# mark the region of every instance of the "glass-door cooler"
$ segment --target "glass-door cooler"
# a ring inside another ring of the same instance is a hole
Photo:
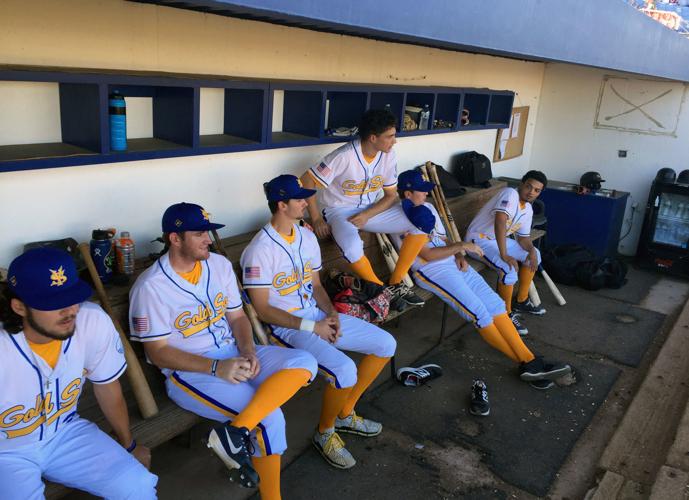
[[[654,183],[651,188],[638,249],[637,256],[640,264],[648,268],[652,268],[676,275],[689,277],[689,186],[674,184],[666,184]]]

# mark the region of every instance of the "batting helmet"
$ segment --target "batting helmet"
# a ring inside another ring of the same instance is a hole
[[[678,184],[682,184],[689,185],[689,169],[688,169],[681,171],[677,177],[677,182]]]
[[[592,190],[599,190],[601,187],[601,183],[605,181],[598,172],[590,171],[583,174],[580,179],[580,185],[588,188]]]
[[[674,184],[676,179],[676,172],[671,168],[666,167],[658,170],[655,179],[655,183],[668,184]]]

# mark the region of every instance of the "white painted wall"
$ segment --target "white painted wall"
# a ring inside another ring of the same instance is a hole
[[[519,175],[529,167],[544,65],[513,60],[374,41],[117,0],[73,0],[69,2],[4,0],[0,26],[0,61],[6,64],[158,71],[271,78],[353,82],[399,85],[473,86],[516,90],[516,106],[531,106],[524,156],[494,165],[494,175]],[[261,226],[269,215],[260,184],[281,173],[300,174],[337,145],[318,146],[5,173],[0,173],[0,207],[5,216],[0,219],[0,267],[6,267],[26,242],[70,236],[88,241],[91,229],[108,226],[130,231],[137,244],[139,256],[159,247],[147,243],[160,234],[160,218],[166,206],[179,201],[198,202],[228,227],[220,232],[224,236],[245,232]],[[400,172],[428,160],[445,165],[457,151],[476,150],[492,157],[497,132],[492,130],[452,133],[400,139],[396,147]],[[56,109],[26,98],[0,120],[0,145],[3,141],[3,123],[26,131],[9,141],[16,144],[23,137],[33,137],[26,142],[50,139],[59,126]],[[201,132],[214,133],[222,129],[221,93],[203,90],[201,106]],[[129,120],[140,124],[138,135],[149,134],[146,102],[140,107],[128,102]],[[52,125],[36,134],[31,122],[44,113]],[[54,99],[55,88],[40,91]],[[5,100],[0,86],[0,104]]]
[[[578,183],[581,174],[589,170],[599,171],[606,181],[603,187],[630,192],[632,202],[628,202],[622,234],[628,229],[632,203],[638,203],[631,233],[621,243],[619,249],[622,254],[631,255],[635,253],[650,185],[658,169],[669,166],[678,172],[689,167],[689,107],[685,102],[681,109],[675,135],[651,135],[622,131],[593,128],[597,105],[603,77],[611,73],[600,70],[553,63],[547,63],[545,71],[530,167],[542,170],[552,179]],[[659,115],[669,116],[677,112],[676,101],[668,100],[668,109],[662,109],[664,100],[660,99],[653,104],[661,107]],[[684,95],[685,88],[683,84],[674,82],[669,85]],[[628,150],[627,158],[618,158],[618,150]],[[634,120],[638,122],[639,112],[634,111]],[[637,79],[635,75],[617,75]],[[649,93],[646,98],[652,99],[655,94]]]

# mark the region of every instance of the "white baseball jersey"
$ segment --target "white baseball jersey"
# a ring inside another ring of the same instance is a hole
[[[126,369],[123,346],[110,318],[98,305],[85,301],[78,312],[74,335],[64,342],[56,365],[53,369],[29,347],[23,331],[13,335],[0,328],[0,388],[0,451],[14,449],[29,444],[48,440],[76,417],[77,404],[86,378],[95,384],[104,384],[116,380]]]
[[[441,219],[435,207],[431,204],[427,202],[424,204],[432,213],[435,218],[435,225],[430,235],[430,239],[426,246],[429,247],[443,247],[447,245],[444,239],[447,235]],[[429,262],[426,261],[419,256],[417,256],[411,268],[414,272],[427,265],[445,263],[449,261],[454,262],[454,257],[449,256],[443,259],[436,260]],[[402,239],[400,234],[390,234],[391,241],[397,248],[399,250],[402,244]]]
[[[195,286],[183,278],[171,267],[168,254],[162,256],[138,278],[130,292],[130,309],[129,314],[131,339],[143,342],[167,339],[169,345],[180,350],[200,355],[234,342],[230,326],[226,318],[226,312],[241,309],[242,301],[231,264],[225,257],[211,253],[208,259],[201,262],[202,272],[198,282]],[[169,370],[162,370],[167,376]]]
[[[392,150],[388,153],[379,152],[370,164],[365,159],[361,149],[361,141],[357,139],[338,148],[326,156],[320,163],[309,170],[311,174],[325,189],[322,194],[322,204],[324,208],[345,206],[350,207],[365,207],[375,202],[383,187],[392,187],[397,185],[397,166],[396,155]]]
[[[313,232],[297,225],[292,225],[295,237],[291,245],[268,223],[257,233],[243,252],[240,260],[243,277],[244,288],[269,288],[269,304],[277,308],[290,312],[317,306],[313,296],[312,274],[321,270],[321,254],[317,239]]]
[[[503,189],[486,203],[472,221],[467,231],[466,239],[470,241],[473,239],[486,239],[495,240],[494,224],[495,214],[500,211],[508,215],[506,224],[507,236],[516,233],[517,236],[526,237],[530,235],[533,213],[532,207],[530,203],[526,202],[522,205],[520,201],[518,193],[516,189],[507,187]]]

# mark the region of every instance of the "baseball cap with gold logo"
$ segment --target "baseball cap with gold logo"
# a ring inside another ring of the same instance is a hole
[[[200,206],[196,204],[182,202],[173,205],[167,208],[162,217],[162,231],[165,233],[178,233],[188,231],[209,231],[219,229],[226,226],[222,224],[210,222],[210,214]]]
[[[92,293],[91,287],[78,277],[78,273],[72,257],[66,251],[50,248],[37,248],[26,251],[11,262],[8,272],[8,284],[11,291],[18,296],[21,301],[31,308],[44,311],[58,310],[85,301]]]

